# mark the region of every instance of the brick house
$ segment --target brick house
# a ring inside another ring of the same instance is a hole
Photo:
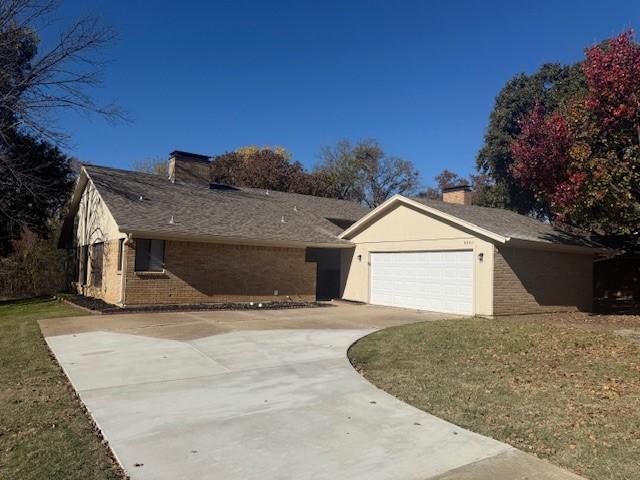
[[[171,154],[168,177],[89,165],[82,166],[59,243],[69,251],[71,285],[79,293],[122,306],[160,304],[306,300],[341,298],[370,303],[464,314],[492,315],[591,309],[593,258],[600,250],[587,239],[554,229],[549,225],[510,211],[472,206],[470,189],[462,186],[443,193],[443,202],[397,195],[372,210],[352,202],[297,194],[210,184],[208,157],[176,151]]]

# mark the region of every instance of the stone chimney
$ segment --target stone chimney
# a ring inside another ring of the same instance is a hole
[[[462,184],[452,187],[444,188],[442,198],[444,203],[450,203],[468,205],[472,205],[473,192],[470,186],[466,184]]]
[[[210,160],[208,156],[185,152],[176,150],[170,153],[168,165],[168,177],[172,182],[176,181],[194,184],[209,187],[210,183]]]

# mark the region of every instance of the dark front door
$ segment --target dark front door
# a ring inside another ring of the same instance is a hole
[[[331,300],[336,298],[340,298],[341,264],[341,256],[342,254],[340,249],[322,248],[307,248],[306,255],[306,261],[316,263],[316,296],[317,300]]]
[[[335,269],[329,270],[318,269],[316,281],[317,282],[316,293],[317,300],[331,300],[340,296],[340,270]]]

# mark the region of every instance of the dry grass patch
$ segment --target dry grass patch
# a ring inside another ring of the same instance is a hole
[[[56,301],[36,299],[14,302],[0,302],[0,479],[51,479],[80,480],[95,479],[102,480],[123,478],[120,469],[113,463],[108,449],[101,441],[68,384],[62,371],[51,357],[37,323],[38,319],[46,318],[84,315],[84,312]]]
[[[636,478],[640,469],[640,343],[631,335],[620,334],[620,330],[640,331],[640,317],[612,318],[580,315],[516,317],[492,320],[474,319],[421,323],[386,329],[364,338],[352,347],[349,354],[352,362],[371,382],[410,404],[466,428],[505,442],[590,478],[617,480]]]

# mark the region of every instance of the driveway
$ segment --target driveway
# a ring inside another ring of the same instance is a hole
[[[289,310],[139,314],[52,319],[39,322],[46,340],[131,479],[263,479],[416,479],[575,479],[579,478],[499,442],[465,430],[412,407],[374,387],[353,370],[346,357],[346,349],[359,338],[379,328],[446,317],[438,314],[372,306],[341,305],[322,308]]]

